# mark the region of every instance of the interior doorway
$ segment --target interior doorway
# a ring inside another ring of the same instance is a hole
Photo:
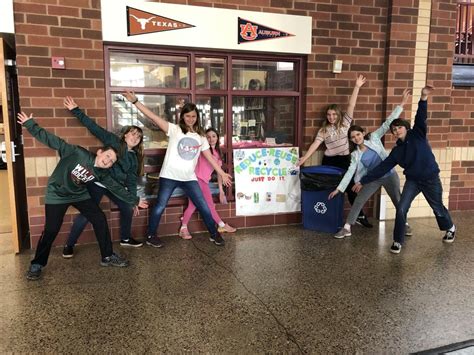
[[[27,210],[26,187],[22,132],[21,126],[16,121],[16,116],[19,111],[19,100],[14,45],[12,36],[2,35],[0,39],[0,142],[1,146],[0,181],[1,186],[0,191],[0,212],[2,216],[0,220],[0,252],[17,252],[30,247],[29,228]]]

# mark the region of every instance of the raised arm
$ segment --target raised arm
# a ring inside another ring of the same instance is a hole
[[[230,174],[225,173],[217,163],[210,152],[209,149],[207,149],[201,152],[218,174],[221,176],[223,184],[228,187],[232,185],[232,181],[231,183],[232,178]]]
[[[33,114],[28,115],[23,112],[17,114],[18,123],[24,126],[32,136],[42,143],[55,150],[57,150],[62,157],[67,155],[73,152],[76,148],[76,146],[68,144],[64,140],[57,136],[47,131],[41,127],[35,122],[33,118]]]
[[[138,101],[137,97],[133,91],[126,91],[128,92],[122,94],[128,101],[135,105],[137,109],[141,112],[148,118],[154,122],[160,129],[166,133],[168,132],[169,125],[168,121],[157,115],[144,105]]]
[[[427,122],[426,124],[427,116],[427,101],[428,97],[435,88],[431,86],[425,86],[422,90],[420,100],[418,104],[418,107],[413,128],[414,131],[423,136],[427,136]]]
[[[65,107],[97,138],[105,145],[112,145],[116,148],[120,140],[115,134],[107,130],[100,126],[84,113],[77,105],[72,97],[67,96],[64,99],[63,103]]]
[[[359,75],[357,79],[351,96],[349,102],[346,112],[352,119],[354,111],[354,110],[357,100],[360,88],[366,83],[367,79],[363,75]]]
[[[403,111],[404,107],[408,102],[410,98],[411,94],[411,90],[407,89],[405,89],[402,95],[400,104],[396,106],[389,116],[388,116],[383,124],[377,130],[372,133],[371,137],[374,138],[380,139],[390,129],[390,125],[395,119],[399,118],[400,115]]]

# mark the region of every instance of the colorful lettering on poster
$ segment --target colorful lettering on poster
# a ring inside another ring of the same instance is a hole
[[[298,157],[297,155],[288,152],[277,148],[265,148],[260,150],[259,150],[244,159],[238,164],[235,167],[235,172],[238,174],[248,169],[249,169],[249,174],[254,175],[272,175],[277,176],[288,175],[288,172],[286,168],[270,168],[262,167],[264,168],[256,167],[251,166],[260,159],[271,157],[280,160],[291,162],[291,164],[296,164]],[[274,161],[278,165],[279,161]],[[286,171],[283,173],[282,171]]]

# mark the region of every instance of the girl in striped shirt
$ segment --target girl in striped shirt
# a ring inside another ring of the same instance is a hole
[[[366,77],[359,75],[357,79],[345,113],[342,112],[338,105],[334,104],[328,106],[326,110],[326,117],[313,142],[304,156],[299,159],[298,166],[303,165],[308,158],[316,151],[323,141],[326,147],[322,161],[322,165],[326,165],[338,167],[347,170],[351,162],[348,138],[348,130],[351,125],[355,106],[357,101],[359,91],[366,81]],[[369,228],[372,227],[362,210],[357,219],[357,223]],[[352,205],[357,195],[352,189],[353,181],[346,190],[349,201]]]

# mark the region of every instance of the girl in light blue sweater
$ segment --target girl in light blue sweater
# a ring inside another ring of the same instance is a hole
[[[357,125],[351,126],[348,132],[348,136],[350,140],[356,147],[351,154],[351,164],[337,188],[328,196],[330,200],[339,193],[344,192],[349,184],[353,176],[355,184],[372,169],[388,157],[387,153],[381,139],[390,128],[390,123],[399,117],[403,110],[403,106],[408,102],[410,95],[410,90],[406,89],[403,93],[400,105],[395,108],[387,119],[376,131],[367,134],[363,128]],[[365,185],[358,195],[352,206],[344,226],[334,237],[339,239],[351,235],[351,227],[356,221],[358,215],[363,206],[372,195],[382,186],[384,187],[394,204],[397,205],[400,199],[400,182],[397,173],[392,170],[379,179],[369,184]],[[409,228],[407,228],[407,233],[411,234]]]

